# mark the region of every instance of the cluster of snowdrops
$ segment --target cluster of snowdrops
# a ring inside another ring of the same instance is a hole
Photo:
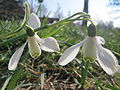
[[[110,75],[114,75],[115,73],[119,73],[120,71],[120,64],[119,66],[118,61],[114,54],[109,50],[101,46],[105,44],[105,40],[101,37],[100,36],[96,36],[96,28],[94,24],[90,24],[88,27],[88,36],[82,41],[81,42],[74,45],[66,49],[58,61],[58,64],[63,66],[66,65],[72,61],[77,55],[80,50],[81,50],[81,53],[84,59],[89,60],[94,60],[95,63],[97,61],[101,67],[106,73]],[[58,44],[56,39],[52,37],[48,37],[44,39],[40,38],[34,30],[37,28],[39,28],[41,26],[41,22],[39,18],[35,13],[31,13],[28,20],[27,24],[25,25],[27,28],[26,32],[27,36],[27,40],[26,41],[20,48],[15,51],[10,60],[8,65],[8,69],[10,70],[14,70],[16,69],[19,62],[21,56],[27,44],[28,46],[29,52],[31,57],[34,58],[36,58],[40,56],[41,54],[41,50],[43,50],[49,52],[58,52],[60,51],[59,44]],[[25,22],[23,19],[23,23]],[[26,18],[26,15],[25,16]]]

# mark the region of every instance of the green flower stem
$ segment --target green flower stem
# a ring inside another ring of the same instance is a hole
[[[67,20],[73,22],[73,21],[80,20],[84,20],[92,22],[90,23],[93,24],[93,21],[88,17],[89,18],[85,18],[79,19],[80,18],[75,19]]]
[[[90,64],[90,61],[88,59],[85,64],[85,67],[82,71],[81,84],[81,89],[84,89],[85,82],[87,75]]]
[[[21,31],[27,22],[29,18],[30,12],[29,6],[26,2],[25,4],[26,9],[25,18],[25,19],[21,26],[16,30],[13,32],[5,35],[1,35],[0,38],[1,39],[3,39],[13,36],[20,31]],[[89,15],[83,12],[79,12],[63,20],[59,21],[56,23],[52,25],[51,24],[49,28],[52,29],[55,27],[65,23],[66,22],[70,19],[76,16],[78,17],[75,18],[80,18],[84,16],[85,18],[85,16],[89,16]],[[36,30],[36,31],[40,29],[39,28],[37,29]],[[79,16],[77,16],[77,15],[78,15]]]
[[[56,22],[58,23],[53,24],[53,26],[60,25],[62,23],[66,23],[64,22],[69,21],[69,19],[73,18],[73,17],[77,16],[76,18],[77,19],[78,19],[84,16],[85,17],[86,16],[90,16],[88,14],[81,12],[79,12],[63,20]],[[74,21],[75,19],[72,20]],[[78,16],[76,15],[80,15]]]
[[[41,27],[34,30],[36,32],[43,30],[49,30],[56,29],[54,28],[59,26],[60,27],[56,30],[52,32],[53,33],[47,36],[50,36],[58,32],[61,28],[70,23],[76,20],[83,20],[78,18],[83,17],[81,16],[85,14],[81,12],[79,13],[77,13],[63,20],[59,21],[56,23],[52,25],[46,25]],[[23,35],[18,35],[20,36],[13,37],[2,42],[0,42],[0,46],[2,46],[13,42],[21,39],[26,37],[28,35],[24,34],[21,34]],[[78,15],[79,15],[77,18],[73,19],[70,18],[73,18],[74,16]],[[88,16],[88,14],[85,15]],[[69,19],[70,19],[72,19],[70,21]],[[85,20],[90,20],[88,19],[87,19]],[[45,35],[45,37],[46,37],[46,36]]]
[[[26,1],[25,6],[25,14],[23,22],[20,26],[21,27],[19,27],[13,32],[8,34],[2,35],[0,35],[0,39],[4,39],[15,35],[17,33],[22,30],[27,23],[30,15],[30,8],[28,3]]]

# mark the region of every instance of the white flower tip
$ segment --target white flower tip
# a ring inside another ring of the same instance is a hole
[[[59,54],[60,51],[59,44],[54,51],[54,52],[58,52]]]
[[[58,63],[59,65],[64,66],[68,63],[61,62],[61,60],[59,60]]]
[[[12,66],[8,66],[8,70],[15,70],[16,68],[13,64]]]
[[[8,65],[8,70],[15,70],[17,68],[17,64],[13,62],[10,61]]]
[[[115,73],[120,73],[120,65],[117,65],[117,72]]]
[[[108,75],[112,75],[120,73],[120,65],[116,65],[114,68],[116,69],[110,74]]]
[[[36,58],[40,56],[41,54],[41,52],[39,53],[30,54],[32,58]]]
[[[63,53],[59,60],[58,59],[58,64],[62,66],[64,66],[68,64],[69,63],[68,60],[69,62],[68,58],[67,61],[65,58],[66,54]]]

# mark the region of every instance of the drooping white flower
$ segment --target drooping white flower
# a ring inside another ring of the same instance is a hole
[[[58,62],[59,64],[63,66],[67,64],[73,60],[77,55],[81,46],[82,46],[82,54],[84,58],[87,58],[97,60],[99,64],[102,68],[107,74],[112,75],[116,73],[119,73],[120,71],[120,64],[119,66],[118,61],[114,55],[111,51],[103,47],[102,46],[103,43],[104,45],[105,41],[102,37],[98,36],[90,37],[89,36],[87,37],[82,41],[81,42],[74,45],[68,48],[63,54],[60,58]]]
[[[16,50],[14,54],[12,56],[9,62],[8,69],[11,70],[15,70],[22,54],[27,43],[28,43],[29,52],[31,57],[33,58],[37,57],[41,55],[41,49],[49,52],[58,52],[60,49],[58,44],[55,38],[51,37],[45,38],[46,39],[42,39],[35,33],[34,32],[32,36],[28,36],[27,40],[20,48]],[[39,28],[41,24],[40,20],[39,20],[38,16],[33,13],[31,13],[31,14],[28,21],[28,26],[29,26],[33,29]]]

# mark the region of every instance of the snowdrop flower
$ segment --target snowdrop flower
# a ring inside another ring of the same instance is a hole
[[[67,49],[60,58],[58,62],[59,64],[63,66],[67,64],[73,60],[77,55],[81,46],[82,46],[82,54],[84,58],[88,58],[92,60],[97,60],[99,64],[102,68],[107,74],[112,75],[116,73],[119,73],[120,71],[120,64],[119,66],[118,61],[117,59],[110,50],[107,49],[102,46],[104,43],[105,45],[105,40],[101,37],[100,36],[96,36],[96,30],[95,26],[91,24],[88,29],[88,36],[82,41],[81,42],[74,45]]]
[[[44,39],[41,39],[35,32],[34,34],[34,29],[39,28],[41,24],[40,20],[39,20],[38,16],[33,13],[31,13],[31,14],[28,21],[28,25],[29,29],[28,27],[27,32],[28,35],[27,40],[20,48],[16,50],[14,54],[12,56],[9,62],[8,69],[11,70],[15,70],[22,54],[27,43],[28,43],[29,52],[31,57],[33,58],[37,57],[41,55],[41,49],[45,51],[52,52],[58,52],[60,50],[59,46],[57,42],[53,37],[49,37]]]

